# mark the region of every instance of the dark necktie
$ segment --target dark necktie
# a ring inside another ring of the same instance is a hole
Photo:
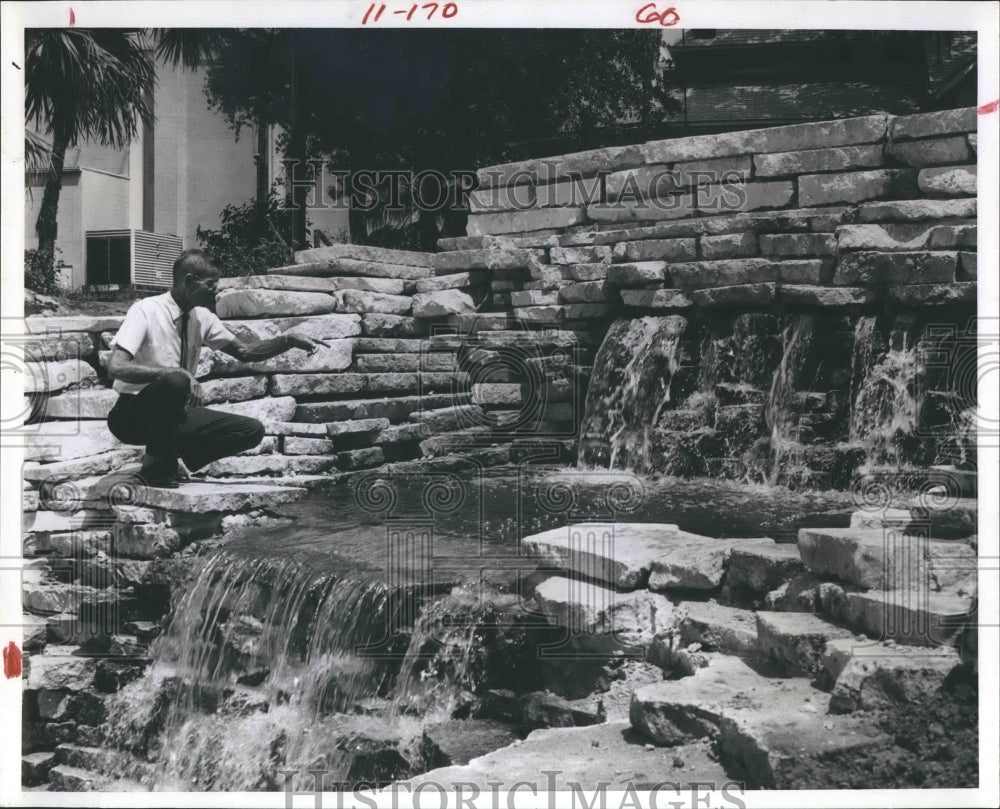
[[[180,358],[180,367],[188,371],[188,335],[189,313],[183,312],[180,319],[180,337],[181,341]]]

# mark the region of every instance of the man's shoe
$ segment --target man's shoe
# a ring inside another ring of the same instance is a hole
[[[140,473],[140,476],[145,485],[156,488],[164,488],[175,489],[180,487],[176,476],[150,474]]]

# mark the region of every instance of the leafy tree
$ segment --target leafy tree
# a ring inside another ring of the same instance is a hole
[[[197,228],[196,233],[199,242],[213,257],[223,276],[239,276],[265,273],[268,269],[293,263],[294,257],[287,243],[280,234],[287,231],[291,212],[279,204],[278,198],[272,193],[262,206],[255,200],[236,205],[227,205],[221,214],[221,226],[218,230]]]
[[[651,137],[672,105],[655,82],[654,67],[661,39],[658,31],[554,30],[485,30],[235,29],[220,33],[205,87],[210,105],[223,113],[237,133],[257,124],[280,124],[289,134],[285,144],[288,157],[326,156],[334,168],[351,172],[340,194],[355,195],[360,191],[354,181],[359,170],[398,170],[411,174],[430,169],[447,174],[506,160],[547,155]],[[393,217],[381,205],[369,213],[351,207],[351,236],[357,242],[373,240],[372,230],[410,227],[412,245],[432,250],[440,228],[460,233],[465,217],[446,210],[431,211],[419,188],[402,187],[405,212]],[[424,189],[425,194],[437,195],[436,186]]]

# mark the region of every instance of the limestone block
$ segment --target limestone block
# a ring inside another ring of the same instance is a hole
[[[761,254],[765,256],[828,256],[836,254],[837,246],[837,240],[832,234],[820,233],[794,233],[790,234],[766,234],[760,236],[760,244]]]
[[[959,266],[956,278],[960,281],[977,281],[977,253],[969,251],[960,251],[959,256]]]
[[[97,348],[94,338],[89,332],[60,334],[26,341],[22,343],[24,361],[40,362],[44,360],[53,360],[60,361],[79,360],[93,353]]]
[[[867,304],[876,300],[876,292],[870,288],[860,287],[824,287],[782,284],[778,290],[778,297],[787,302],[799,306],[838,307]]]
[[[362,335],[374,337],[409,337],[423,335],[426,331],[426,323],[416,318],[403,316],[374,313],[367,313],[362,316]]]
[[[941,165],[953,165],[968,162],[972,157],[965,136],[960,135],[951,137],[897,142],[890,143],[886,148],[887,155],[909,166],[917,168]]]
[[[796,175],[876,167],[882,166],[883,150],[880,144],[815,149],[754,155],[755,177],[769,177],[787,175]]]
[[[408,264],[397,264],[340,257],[333,257],[328,259],[296,264],[272,269],[271,273],[290,276],[321,277],[319,278],[353,276],[410,281],[433,276],[434,271],[429,263],[423,266]],[[423,261],[429,261],[431,254],[412,254],[423,257]],[[404,251],[388,251],[396,254]],[[345,285],[341,289],[352,288]]]
[[[60,395],[34,399],[42,417],[48,419],[105,419],[117,400],[119,395],[112,390],[95,388],[64,391]]]
[[[222,378],[203,382],[201,386],[203,397],[203,404],[208,405],[213,403],[229,401],[242,401],[265,396],[267,392],[267,378],[261,375],[254,376]]]
[[[650,261],[646,262],[628,263],[614,265],[609,269],[607,279],[609,283],[619,286],[630,286],[645,285],[653,283],[663,283],[666,277],[666,263],[662,261]]]
[[[413,315],[418,318],[440,317],[454,314],[475,312],[476,308],[472,298],[466,293],[456,289],[447,289],[439,291],[415,294],[412,299]]]
[[[124,446],[109,431],[104,421],[54,421],[33,425],[25,450],[25,460],[45,462],[69,460],[88,457],[120,448]]]
[[[212,409],[220,411],[254,418],[262,422],[273,421],[283,422],[291,420],[295,414],[296,404],[294,398],[287,396],[271,396],[242,402],[230,402],[213,405]]]
[[[506,211],[510,210],[519,211],[528,210],[541,205],[537,203],[536,190],[534,186],[529,184],[517,184],[519,185],[495,186],[471,192],[468,197],[470,213],[477,214]]]
[[[977,284],[972,282],[945,284],[916,284],[893,287],[888,292],[888,300],[897,303],[910,306],[963,305],[975,306],[977,299]]]
[[[691,295],[695,303],[702,306],[765,306],[771,304],[776,296],[777,284],[771,283],[757,283],[755,284],[743,284],[694,290]]]
[[[762,654],[786,668],[801,674],[814,677],[822,670],[822,659],[829,641],[835,639],[853,639],[852,633],[833,624],[814,614],[802,612],[762,612],[757,612],[757,633],[758,649]]]
[[[62,361],[24,362],[24,373],[20,375],[23,380],[25,394],[54,393],[79,386],[97,383],[97,373],[91,365],[82,359],[69,359]]]
[[[623,303],[629,306],[651,309],[668,309],[687,308],[694,305],[692,299],[680,291],[672,289],[639,289],[635,290],[623,289],[620,293]]]
[[[469,272],[462,272],[445,275],[442,275],[431,278],[418,280],[415,285],[416,293],[424,293],[434,292],[442,290],[467,288],[472,285],[472,276],[474,275]]]
[[[343,313],[349,312],[361,314],[368,313],[375,313],[395,315],[404,315],[410,312],[413,300],[408,296],[400,295],[388,295],[383,293],[369,292],[361,290],[341,290],[332,296],[336,304],[336,311]]]
[[[736,183],[723,183],[719,185],[710,185],[697,189],[697,206],[700,211],[718,213],[741,211],[753,211],[774,208],[780,208],[790,204],[794,198],[795,186],[791,180],[771,180]]]
[[[604,281],[588,281],[569,284],[561,288],[558,293],[559,301],[566,303],[601,302],[612,299]]]
[[[724,234],[712,236],[704,236],[700,237],[701,257],[710,260],[753,256],[757,254],[758,246],[757,235],[751,232],[742,233]]]
[[[242,334],[252,339],[267,340],[288,333],[327,340],[349,338],[361,333],[361,318],[356,314],[324,314],[313,316],[273,318],[254,320],[235,320],[227,322],[226,326],[238,336]]]
[[[433,267],[433,254],[411,251],[406,251],[366,245],[352,244],[336,244],[297,251],[294,258],[298,265],[336,258],[343,258],[388,264],[422,267]]]
[[[42,654],[32,656],[27,682],[27,688],[35,690],[64,690],[77,692],[88,688],[93,682],[97,660],[92,657],[85,657],[77,654],[79,648],[72,646],[49,645]]]
[[[862,223],[877,222],[909,222],[955,218],[975,218],[977,210],[977,200],[960,198],[935,200],[923,199],[888,201],[862,204],[857,209],[858,221]]]
[[[102,474],[118,469],[141,458],[144,450],[140,448],[124,448],[100,453],[95,455],[43,464],[28,462],[23,466],[23,476],[25,480],[37,483],[45,482],[52,484],[62,481],[79,479]],[[81,490],[76,496],[83,499],[84,495]]]
[[[558,289],[552,290],[543,290],[527,289],[522,291],[516,291],[511,293],[511,303],[513,307],[522,308],[520,307],[555,305],[559,303],[560,298]]]
[[[892,141],[898,141],[967,132],[975,132],[977,127],[976,107],[956,109],[902,116],[890,117],[890,133]]]
[[[909,169],[885,169],[879,170],[833,174],[801,175],[798,180],[799,195],[798,199],[801,206],[808,207],[841,203],[857,203],[881,197],[896,196],[912,196],[918,193],[916,172]]]
[[[299,316],[331,313],[335,311],[335,300],[330,294],[315,292],[299,292],[263,289],[234,289],[221,291],[216,300],[216,314],[224,319],[293,316]]]
[[[640,164],[642,160],[640,147],[630,145],[600,148],[561,156],[556,160],[530,160],[480,168],[477,173],[481,187],[487,188],[529,182],[536,177],[546,182],[552,182],[562,178],[587,177]]]
[[[760,258],[744,258],[671,264],[669,268],[669,278],[674,286],[683,290],[691,290],[709,287],[727,286],[777,281],[779,276],[778,265],[771,260]]]
[[[977,242],[977,229],[975,225],[889,224],[861,224],[841,226],[837,231],[837,241],[841,250],[854,250],[861,249],[889,251],[900,250],[942,249],[960,247],[975,247]]]
[[[755,615],[752,611],[730,607],[711,602],[683,602],[677,606],[677,612],[684,614],[678,625],[679,639],[683,645],[698,644],[706,651],[719,651],[731,654],[742,654],[754,652],[757,646],[757,627]]]
[[[827,283],[831,280],[833,273],[833,259],[806,259],[804,260],[783,260],[778,263],[779,278],[782,283],[799,284],[822,284]]]
[[[952,251],[907,251],[888,253],[873,251],[859,251],[840,255],[832,283],[837,286],[871,286],[880,287],[904,284],[948,283],[954,282],[959,253]]]
[[[693,195],[689,193],[673,194],[648,200],[634,200],[629,198],[588,205],[585,215],[595,222],[604,223],[627,223],[657,221],[679,219],[694,216],[697,209]]]
[[[933,197],[950,197],[977,196],[976,166],[952,166],[948,167],[922,169],[917,177],[920,190],[927,195]]]
[[[732,548],[729,560],[726,581],[731,591],[761,596],[773,590],[784,582],[805,570],[797,546],[791,543],[785,544],[774,543]]]
[[[555,228],[563,228],[584,223],[587,217],[586,209],[582,208],[567,207],[565,208],[549,208],[537,210],[483,214],[472,214],[468,217],[467,228],[468,235],[475,236],[502,233],[520,233]]]
[[[118,315],[91,316],[87,315],[56,316],[46,315],[33,315],[25,318],[26,332],[30,334],[60,334],[85,332],[98,333],[106,331],[117,331],[124,320],[124,316]]]
[[[549,252],[550,262],[555,265],[562,265],[599,262],[610,263],[613,249],[609,246],[586,246],[584,247],[553,247]]]
[[[536,190],[536,202],[539,207],[568,206],[573,207],[599,201],[601,197],[601,182],[599,177],[592,177],[566,180],[552,183],[537,185]]]
[[[612,257],[615,262],[677,261],[694,260],[697,256],[695,239],[691,238],[684,239],[652,239],[637,241],[628,241],[620,242],[614,245]]]

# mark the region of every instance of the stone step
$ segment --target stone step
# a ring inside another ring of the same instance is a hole
[[[178,512],[201,514],[209,512],[234,512],[260,508],[268,508],[293,502],[305,494],[305,489],[288,486],[277,486],[264,483],[221,483],[202,481],[183,482],[176,490],[144,486],[135,474],[136,470],[132,473],[106,477],[100,485],[92,490],[91,499],[114,498],[129,506],[144,506]],[[232,462],[256,465],[283,460],[278,456],[245,456],[226,460]]]
[[[284,272],[302,264],[326,261],[333,259],[348,259],[368,262],[427,268],[435,267],[435,254],[412,251],[407,251],[366,245],[348,244],[336,244],[295,251],[295,266],[268,270],[273,273]]]
[[[885,591],[873,590],[860,592],[828,581],[818,588],[818,601],[822,613],[857,630],[872,638],[893,640],[903,644],[935,647],[947,642],[964,626],[975,607],[975,591],[935,592],[926,587]]]
[[[791,543],[775,543],[770,545],[761,543],[750,546],[734,547],[730,554],[726,577],[726,581],[731,597],[738,599],[742,597],[757,599],[766,595],[805,570],[797,546]]]
[[[447,766],[467,764],[470,760],[511,744],[518,739],[510,727],[504,723],[493,720],[471,719],[467,720],[452,720],[436,723],[423,728],[420,746],[420,752],[424,765],[428,769]]]
[[[731,772],[740,772],[750,788],[829,788],[835,774],[823,771],[817,764],[833,759],[843,766],[849,761],[859,761],[891,745],[891,739],[879,731],[873,720],[866,717],[833,716],[825,713],[826,695],[801,678],[786,679],[763,675],[738,657],[712,656],[708,666],[697,669],[692,676],[645,686],[635,691],[630,711],[631,726],[656,744],[674,747],[700,739],[716,738],[722,764]]]
[[[938,590],[974,589],[977,569],[976,551],[963,543],[934,540],[893,530],[844,528],[802,528],[798,536],[798,549],[803,562],[809,570],[820,575],[831,576],[865,589],[892,590],[920,586],[930,579]]]
[[[948,675],[962,663],[958,652],[953,646],[929,647],[907,646],[891,642],[848,639],[832,639],[828,642],[821,660],[822,674],[827,685],[831,688],[830,709],[831,713],[850,713],[861,710],[871,710],[907,704],[918,704],[932,697],[940,688]]]
[[[477,405],[472,404],[464,405],[459,404],[448,407],[433,409],[422,409],[410,415],[411,421],[427,426],[431,429],[437,431],[453,430],[459,428],[465,428],[483,425],[482,409]]]
[[[466,394],[456,393],[441,393],[443,394],[411,395],[330,402],[302,403],[294,410],[294,420],[303,423],[316,423],[367,418],[386,418],[393,422],[405,421],[415,411],[440,409],[451,405],[463,403],[468,398]]]
[[[907,501],[912,518],[911,532],[925,533],[931,537],[945,539],[962,538],[978,534],[978,500],[973,498],[951,498],[944,487],[937,487]]]
[[[533,591],[534,601],[542,615],[552,624],[566,628],[567,651],[573,647],[596,652],[649,646],[657,634],[671,628],[676,622],[675,609],[669,600],[663,596],[645,591],[622,593],[598,585],[555,575],[538,584]]]
[[[56,753],[49,751],[26,754],[21,757],[21,780],[23,786],[33,786],[45,783],[48,779],[50,770],[57,764]]]
[[[154,765],[137,759],[122,750],[71,744],[61,744],[56,747],[55,754],[60,764],[96,773],[114,778],[125,778],[136,781],[150,781],[154,772]]]
[[[60,764],[50,768],[49,777],[52,791],[65,792],[78,792],[101,791],[105,785],[106,777],[92,771],[67,765]]]
[[[425,783],[450,784],[454,783],[475,784],[485,792],[490,782],[498,782],[509,788],[518,783],[534,785],[538,795],[555,790],[582,790],[589,796],[603,782],[612,792],[625,789],[648,790],[659,784],[660,800],[668,800],[666,792],[682,801],[691,793],[687,783],[725,784],[731,781],[726,771],[712,756],[707,742],[701,741],[671,749],[652,748],[630,728],[627,722],[619,721],[583,727],[542,729],[532,732],[522,741],[471,760],[466,764],[431,770],[408,781],[411,791]],[[681,784],[675,793],[664,782]],[[547,776],[542,769],[554,774]]]
[[[773,546],[774,541],[767,538],[731,540],[719,540],[682,531],[676,525],[651,523],[582,523],[551,530],[524,538],[521,548],[527,555],[576,574],[622,589],[634,589],[648,586],[651,590],[686,589],[713,589],[720,586],[730,551],[736,547]]]
[[[775,663],[783,670],[811,677],[818,675],[823,668],[822,661],[828,643],[834,640],[856,641],[854,633],[835,625],[817,615],[801,612],[762,612],[757,612],[757,651],[764,657]]]
[[[704,651],[717,651],[739,655],[751,653],[757,648],[757,627],[755,615],[752,611],[723,605],[712,602],[681,602],[677,607],[677,611],[683,615],[678,624],[678,632],[681,643],[686,644],[698,643]]]

